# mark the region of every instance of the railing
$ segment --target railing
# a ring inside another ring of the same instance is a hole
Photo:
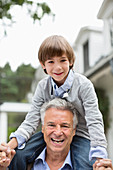
[[[9,103],[7,102],[0,105],[0,143],[3,142],[7,142],[7,138],[8,122],[8,113],[13,112],[16,114],[23,113],[27,113],[30,109],[31,108],[31,104],[25,103]]]

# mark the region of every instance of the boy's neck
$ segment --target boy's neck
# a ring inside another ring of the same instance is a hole
[[[52,78],[54,82],[58,87],[58,88],[64,84],[69,74],[70,70],[69,71],[64,81],[59,81],[59,82],[54,80],[53,78]]]

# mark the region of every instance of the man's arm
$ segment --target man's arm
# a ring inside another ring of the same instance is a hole
[[[9,144],[2,143],[0,146],[0,170],[4,170],[8,167],[14,156],[16,152],[14,151],[16,150],[10,149],[11,148],[7,145]]]
[[[113,170],[112,161],[109,159],[99,159],[101,160],[97,160],[93,165],[93,170]]]

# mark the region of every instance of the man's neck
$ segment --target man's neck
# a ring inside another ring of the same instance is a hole
[[[48,165],[51,170],[57,170],[62,167],[63,164],[68,154],[68,152],[58,153],[52,153],[48,151],[47,153],[46,151],[46,161]]]

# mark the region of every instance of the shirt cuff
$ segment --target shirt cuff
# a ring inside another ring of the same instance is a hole
[[[91,160],[95,158],[107,158],[108,157],[107,152],[105,147],[99,146],[95,146],[97,147],[91,147],[89,154],[89,160]]]
[[[20,149],[23,149],[25,147],[26,143],[26,141],[24,137],[20,135],[16,134],[18,133],[12,132],[10,136],[10,138],[11,140],[14,136],[16,138],[18,143],[18,147],[16,148]]]

